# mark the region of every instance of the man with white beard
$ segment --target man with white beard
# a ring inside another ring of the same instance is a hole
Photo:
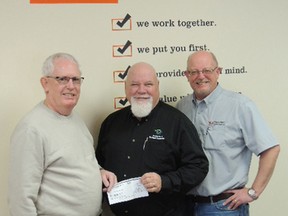
[[[145,215],[154,216],[176,216],[185,215],[183,206],[185,193],[200,183],[205,177],[208,171],[208,162],[201,145],[196,129],[189,119],[182,113],[175,108],[159,100],[159,82],[156,75],[155,69],[149,64],[142,62],[135,64],[129,69],[125,83],[125,90],[126,96],[131,105],[126,107],[111,114],[105,119],[101,126],[96,154],[99,164],[105,169],[115,173],[119,181],[141,176],[140,180],[149,193],[149,196],[136,199],[111,205],[110,206],[114,214],[118,216],[124,215],[139,216]]]

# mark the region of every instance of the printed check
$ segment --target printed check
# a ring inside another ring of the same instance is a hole
[[[140,177],[135,177],[137,178],[133,178],[122,181],[115,184],[110,192],[107,192],[110,205],[135,199],[138,198],[150,196],[149,195],[144,185],[140,182]]]

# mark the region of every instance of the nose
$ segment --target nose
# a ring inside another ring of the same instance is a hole
[[[144,94],[143,93],[145,94],[146,92],[146,86],[144,85],[140,85],[139,84],[138,93],[142,94],[140,93]]]
[[[70,88],[74,88],[75,87],[75,83],[74,85],[72,78],[70,78],[67,84],[67,87]]]

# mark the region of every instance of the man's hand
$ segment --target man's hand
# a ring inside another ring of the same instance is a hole
[[[248,203],[253,201],[253,200],[248,194],[248,189],[246,188],[242,188],[244,189],[239,189],[224,191],[228,193],[233,193],[233,195],[226,200],[224,204],[224,205],[228,205],[229,209],[234,210],[240,206],[240,205]]]
[[[103,188],[103,192],[110,192],[112,188],[117,182],[117,178],[115,174],[102,168],[100,170],[103,183],[105,187]]]
[[[156,174],[158,173],[151,172],[149,173],[145,173],[141,178],[141,182],[147,190],[149,192],[156,192],[156,193],[160,192],[160,191],[162,187],[162,181],[160,175]]]

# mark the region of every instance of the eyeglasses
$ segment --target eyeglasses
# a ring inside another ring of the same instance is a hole
[[[68,84],[68,83],[70,80],[71,79],[74,85],[79,85],[83,82],[84,78],[85,77],[69,77],[65,76],[61,77],[57,76],[56,77],[50,76],[45,76],[48,78],[52,78],[56,80],[59,84],[64,85]]]
[[[191,76],[195,76],[200,74],[201,73],[204,75],[208,75],[215,71],[218,67],[217,65],[214,69],[209,69],[205,68],[200,71],[201,70],[197,70],[187,71],[187,73]]]

